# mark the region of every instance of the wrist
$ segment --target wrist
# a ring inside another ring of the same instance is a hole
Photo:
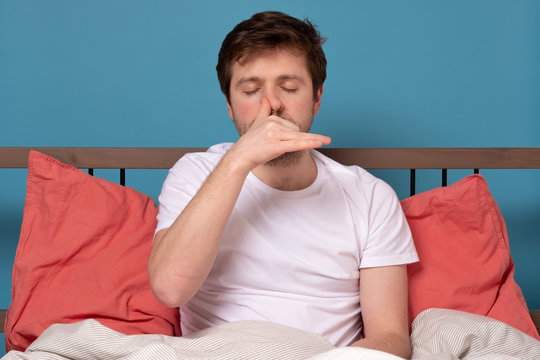
[[[219,170],[224,173],[224,175],[230,178],[236,178],[241,179],[243,182],[252,169],[249,163],[244,160],[240,157],[236,156],[233,151],[229,150],[223,157],[218,166]]]
[[[256,166],[249,160],[247,156],[243,156],[243,152],[240,150],[238,150],[233,147],[225,154],[220,162],[219,166],[223,168],[229,176],[237,176],[242,177],[244,180],[248,175]]]

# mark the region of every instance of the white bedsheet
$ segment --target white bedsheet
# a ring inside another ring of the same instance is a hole
[[[97,321],[91,319],[73,324],[55,324],[48,328],[24,353],[11,351],[1,359],[43,359],[60,360],[71,359],[166,360],[187,359],[191,360],[238,359],[282,359],[337,360],[360,359],[395,360],[400,358],[382,352],[359,348],[336,348],[319,335],[268,322],[254,321],[244,321],[227,324],[181,337],[173,337],[158,335],[124,335],[103,326]],[[431,309],[422,313],[415,319],[411,336],[413,359],[426,360],[439,360],[472,359],[477,360],[540,359],[540,342],[533,338],[501,322],[480,316],[449,310]]]

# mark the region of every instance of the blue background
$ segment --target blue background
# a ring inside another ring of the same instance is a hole
[[[328,40],[324,48],[329,62],[321,110],[314,123],[313,131],[331,136],[335,147],[540,147],[540,2],[535,0],[417,1],[388,0],[354,1],[140,1],[74,1],[70,0],[30,1],[0,0],[0,146],[205,146],[237,138],[215,75],[217,53],[223,37],[238,22],[261,10],[280,10],[301,18],[310,18]],[[483,171],[507,222],[512,252],[517,267],[516,276],[531,308],[540,308],[540,288],[538,281],[540,246],[540,172],[535,170],[513,171]],[[9,307],[12,265],[21,221],[25,190],[26,170],[0,170],[0,246],[3,255],[0,267],[0,307]],[[128,172],[128,184],[156,198],[166,171]],[[392,184],[401,198],[407,196],[407,173],[381,172],[376,173]],[[438,185],[440,180],[433,171],[420,171],[419,191]],[[470,172],[454,171],[449,174],[449,182],[456,181]],[[116,174],[97,170],[95,174],[116,179]]]

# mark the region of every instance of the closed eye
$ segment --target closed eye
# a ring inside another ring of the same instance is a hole
[[[285,88],[284,86],[283,90],[289,93],[294,93],[298,90],[295,88]]]
[[[254,95],[261,89],[257,88],[253,90],[245,90],[244,93],[245,94],[248,96]]]

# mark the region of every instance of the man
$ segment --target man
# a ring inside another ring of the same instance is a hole
[[[360,168],[342,166],[312,149],[331,143],[330,137],[309,133],[313,118],[319,110],[326,72],[326,60],[321,47],[323,40],[312,24],[277,12],[264,12],[238,24],[226,37],[219,53],[217,71],[229,112],[240,135],[237,143],[214,145],[206,153],[188,154],[171,169],[162,189],[156,234],[148,266],[151,284],[156,297],[166,305],[180,308],[183,334],[226,322],[257,319],[271,321],[319,333],[338,346],[351,345],[378,349],[405,357],[410,356],[407,314],[407,285],[406,264],[418,261],[407,224],[396,196],[389,186]]]

